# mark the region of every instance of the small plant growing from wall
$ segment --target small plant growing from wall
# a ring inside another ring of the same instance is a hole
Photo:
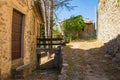
[[[114,52],[111,56],[114,58],[115,56],[116,58],[116,54]]]
[[[120,0],[117,0],[117,3],[119,7],[120,5]]]
[[[100,0],[100,3],[105,4],[106,0]]]

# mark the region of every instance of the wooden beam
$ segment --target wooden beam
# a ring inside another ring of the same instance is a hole
[[[44,41],[51,41],[49,40],[56,41],[60,41],[64,39],[62,38],[51,38],[53,39],[49,38],[37,38],[37,40]]]

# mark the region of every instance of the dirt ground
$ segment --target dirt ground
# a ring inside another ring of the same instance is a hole
[[[67,75],[67,80],[120,80],[120,67],[119,63],[117,63],[113,61],[111,56],[108,55],[107,56],[103,47],[104,45],[101,43],[95,40],[91,40],[93,41],[85,41],[73,42],[67,45],[64,49],[65,53],[66,53],[68,62]]]
[[[41,70],[36,72],[24,80],[57,80],[58,76],[57,78],[58,74],[58,73],[57,69],[50,69],[46,70]]]
[[[67,57],[68,64],[66,74],[67,79],[65,80],[120,80],[120,63],[115,62],[113,61],[111,56],[108,55],[107,56],[103,47],[104,45],[101,43],[95,40],[90,41],[86,41],[82,40],[83,41],[73,42],[69,43],[64,49],[64,51]],[[41,70],[40,72],[36,73],[33,74],[33,75],[26,79],[27,80],[57,80],[58,76],[58,71],[57,73],[56,69],[50,69],[48,70]],[[47,60],[45,59],[47,58],[43,59],[43,62]]]
[[[40,69],[34,70],[36,71],[32,73],[34,74],[32,74],[25,79],[26,80],[57,80],[59,73],[58,69],[54,68],[53,66],[54,62],[53,64],[54,54],[52,54],[50,59],[48,59],[47,54],[44,54],[41,59],[40,62],[41,60]]]

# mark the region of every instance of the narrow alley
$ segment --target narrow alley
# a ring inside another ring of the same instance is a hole
[[[67,45],[64,49],[65,52],[67,57],[68,65],[66,73],[67,77],[66,75],[66,80],[120,80],[120,75],[119,77],[120,71],[120,65],[112,60],[112,57],[106,54],[105,53],[104,49],[103,44],[95,40],[91,41],[87,41],[73,42]]]
[[[0,0],[0,80],[120,80],[120,0]]]
[[[103,43],[100,42],[96,40],[80,40],[82,41],[72,42],[66,45],[65,48],[63,48],[64,55],[66,55],[67,64],[68,64],[65,71],[64,76],[65,74],[65,78],[61,77],[62,80],[120,80],[120,75],[119,77],[120,71],[120,65],[119,63],[114,61],[113,57],[107,54],[106,53]],[[26,79],[27,80],[59,80],[58,77],[60,75],[57,70],[53,68],[53,69],[46,70],[42,70],[39,72],[34,74]]]

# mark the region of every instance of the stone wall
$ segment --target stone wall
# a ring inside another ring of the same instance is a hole
[[[36,64],[36,40],[37,32],[37,28],[42,22],[41,18],[39,17],[39,13],[37,12],[36,11],[31,4],[30,0],[0,0],[0,76],[2,76],[2,78],[0,80],[3,79],[3,80],[9,78],[11,75],[11,69],[14,68],[15,68],[21,65],[25,64],[29,64],[31,65],[31,69],[28,71],[30,72],[35,68]],[[19,58],[21,59],[13,60],[11,58],[11,37],[12,31],[11,33],[12,29],[12,17],[13,9],[15,9],[24,14],[24,22],[23,24],[24,28],[23,33],[24,31],[23,35],[22,46],[23,44],[22,48],[22,51],[23,57]],[[25,74],[26,75],[29,73]]]
[[[106,52],[107,54],[108,52],[108,54],[116,56],[115,59],[119,60],[120,62],[120,6],[118,2],[116,1],[118,0],[100,0],[98,11],[98,33],[97,31],[98,35],[98,40],[99,40],[105,43],[104,48],[105,46]]]
[[[82,38],[94,38],[96,33],[95,32],[95,27],[94,23],[85,23],[86,25],[86,29],[85,27],[84,31],[81,31],[80,36]]]
[[[105,43],[108,42],[113,39],[117,37],[120,33],[120,24],[119,26],[120,22],[120,6],[118,4],[117,0],[100,0],[98,11],[98,40],[99,40]]]

